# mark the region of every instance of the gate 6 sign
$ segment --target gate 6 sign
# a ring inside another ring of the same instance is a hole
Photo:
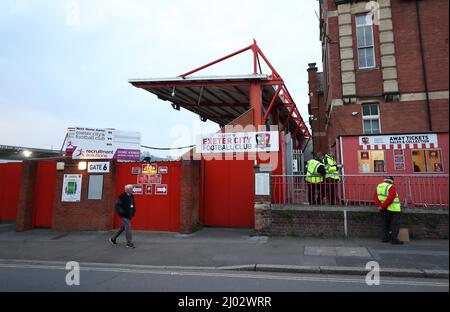
[[[88,162],[88,173],[109,173],[110,171],[110,162]]]
[[[155,188],[155,195],[167,195],[168,193],[168,188],[167,184],[159,184],[161,185],[156,185]]]

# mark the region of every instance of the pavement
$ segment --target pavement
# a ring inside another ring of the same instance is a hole
[[[189,235],[164,232],[133,232],[136,249],[129,249],[125,247],[124,237],[120,237],[116,246],[109,244],[107,240],[113,231],[107,232],[81,232],[59,233],[44,229],[37,229],[19,233],[14,231],[14,224],[0,224],[0,266],[7,266],[15,263],[36,264],[47,264],[74,261],[88,265],[113,265],[150,269],[175,269],[237,271],[283,273],[365,275],[374,266],[365,268],[368,262],[375,261],[379,267],[381,276],[417,278],[429,278],[448,279],[448,265],[449,245],[448,240],[415,240],[399,246],[383,243],[377,240],[365,239],[325,239],[313,238],[256,236],[253,231],[248,229],[206,228]]]

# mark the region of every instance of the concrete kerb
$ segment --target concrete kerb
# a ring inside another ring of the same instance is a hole
[[[225,271],[243,271],[281,273],[325,274],[348,275],[365,275],[370,271],[364,268],[358,267],[326,266],[308,266],[286,265],[258,264],[237,265],[216,267],[188,266],[141,265],[112,263],[103,263],[81,262],[80,265],[92,268],[115,268],[119,269],[125,267],[132,270],[183,270],[206,271],[214,270]],[[449,279],[449,270],[437,270],[427,269],[423,270],[415,269],[385,268],[380,268],[380,276],[420,278],[428,278]],[[59,261],[25,260],[0,259],[0,264],[4,264],[42,265],[64,267],[67,262]]]
[[[222,270],[254,271],[259,272],[297,273],[316,274],[356,275],[366,275],[370,271],[361,267],[324,266],[307,266],[285,265],[257,264],[255,265],[233,266],[216,268]],[[411,269],[389,268],[380,268],[380,276],[397,277],[424,278],[436,278],[449,279],[449,270],[427,270]]]

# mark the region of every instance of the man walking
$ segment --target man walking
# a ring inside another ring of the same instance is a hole
[[[115,209],[122,221],[122,224],[120,228],[109,240],[110,244],[117,245],[116,239],[125,231],[126,239],[128,248],[136,248],[132,241],[131,220],[135,213],[135,203],[133,193],[133,185],[126,185],[125,190],[119,197],[115,205]]]
[[[383,230],[384,234],[382,242],[390,242],[395,245],[404,244],[398,238],[400,223],[400,215],[401,209],[400,200],[395,188],[394,182],[394,178],[391,176],[389,176],[384,179],[384,182],[379,184],[376,191],[375,196],[375,204],[379,207],[382,214],[383,220]]]
[[[321,198],[322,200],[323,194],[322,185],[325,174],[326,176],[326,171],[324,166],[321,161],[323,156],[320,152],[316,154],[315,159],[311,159],[307,162],[306,167],[306,174],[305,181],[307,182],[308,190],[308,200],[310,205],[315,205],[320,204]]]
[[[328,153],[330,154],[325,154],[323,161],[326,171],[325,182],[324,186],[325,190],[325,195],[330,205],[336,205],[336,190],[340,179],[338,170],[338,166],[333,156],[334,156],[332,152]]]

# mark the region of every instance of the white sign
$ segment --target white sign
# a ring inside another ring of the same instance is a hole
[[[298,160],[296,159],[292,159],[292,166],[293,172],[298,172]]]
[[[218,133],[203,135],[197,139],[196,152],[204,154],[236,152],[275,152],[279,151],[279,135],[277,131],[263,131],[259,132],[248,132],[226,133]]]
[[[110,171],[110,162],[88,162],[88,173],[109,173]]]
[[[369,148],[370,149],[394,149],[417,148],[434,148],[438,147],[438,142],[436,134],[397,134],[395,135],[363,136],[359,136],[359,145],[365,149]]]
[[[270,195],[270,177],[268,173],[256,173],[255,176],[255,195]]]
[[[82,176],[81,174],[65,174],[64,177],[63,182],[62,197],[61,201],[64,202],[79,202],[81,198],[81,194]]]
[[[65,151],[72,154],[72,159],[113,159],[135,161],[140,161],[140,132],[126,132],[117,130],[88,128],[76,128],[69,128],[67,132],[67,137],[65,145]]]

